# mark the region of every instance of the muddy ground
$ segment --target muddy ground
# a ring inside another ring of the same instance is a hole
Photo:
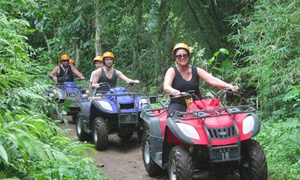
[[[164,175],[157,177],[153,178],[149,177],[144,167],[142,157],[142,147],[138,140],[137,134],[135,134],[130,140],[126,142],[122,142],[117,135],[109,135],[109,142],[107,150],[103,151],[99,151],[95,154],[90,152],[90,156],[94,158],[96,163],[100,170],[104,172],[105,176],[109,177],[112,180],[141,180],[139,179],[146,180],[166,180],[168,176]],[[66,128],[69,129],[67,135],[69,137],[74,137],[75,140],[77,140],[75,126],[76,125],[71,123],[69,124],[63,124],[59,125],[64,129]],[[212,176],[205,178],[208,180],[237,180],[240,178],[236,175],[234,176],[230,176],[232,175],[224,177],[212,177]]]

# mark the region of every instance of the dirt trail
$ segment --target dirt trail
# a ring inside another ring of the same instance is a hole
[[[98,166],[104,173],[108,177],[112,180],[167,180],[167,176],[165,175],[158,177],[153,178],[149,177],[144,167],[142,157],[142,145],[138,142],[138,138],[136,134],[127,142],[122,142],[117,135],[109,135],[109,142],[107,150],[103,151],[99,151],[95,154],[90,152],[90,156],[94,158]],[[66,124],[60,124],[61,128],[66,128],[70,129],[67,135],[69,137],[73,137],[77,140],[75,126],[76,125],[72,124],[64,125]],[[214,177],[210,177],[206,180],[237,180],[240,178],[237,176],[227,176],[220,178]],[[103,167],[99,167],[103,164]]]
[[[109,142],[107,150],[103,151],[99,151],[95,154],[90,151],[90,156],[94,158],[98,167],[103,171],[106,176],[113,180],[141,180],[139,179],[148,180],[154,180],[153,178],[149,177],[147,173],[144,168],[142,157],[141,145],[138,141],[138,137],[135,133],[130,140],[126,142],[122,142],[117,135],[109,135]],[[77,138],[76,135],[75,124],[70,124],[66,125],[61,123],[60,128],[66,128],[71,129],[66,136],[71,137]],[[158,177],[154,179],[162,180],[167,179],[166,177]],[[102,168],[101,165],[105,165]]]

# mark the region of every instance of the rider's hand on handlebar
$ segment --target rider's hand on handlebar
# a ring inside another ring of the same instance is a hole
[[[229,88],[233,91],[231,92],[236,92],[240,89],[238,88],[240,87],[231,85],[227,88]]]
[[[180,97],[181,95],[180,91],[174,89],[174,90],[171,91],[171,95],[174,97]]]
[[[134,84],[138,84],[139,82],[139,80],[134,80],[132,81]]]
[[[53,76],[52,80],[53,78],[53,82],[54,80],[57,84],[57,77],[55,76]]]
[[[79,78],[82,80],[84,80],[86,78],[82,76],[82,77]]]

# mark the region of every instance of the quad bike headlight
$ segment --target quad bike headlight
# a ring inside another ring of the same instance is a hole
[[[188,124],[178,123],[176,123],[179,128],[183,134],[190,138],[191,138],[195,139],[200,140],[200,137],[198,133],[194,127]]]
[[[147,99],[145,98],[141,98],[139,102],[139,107],[141,108],[147,104]]]
[[[99,104],[105,109],[109,111],[112,111],[114,109],[112,107],[108,102],[104,101],[98,101]]]
[[[52,96],[55,96],[57,94],[58,97],[60,98],[64,97],[63,96],[61,91],[57,89],[53,89],[53,92]]]
[[[247,116],[243,121],[243,134],[247,134],[253,130],[255,123],[253,116],[249,115],[251,116]]]

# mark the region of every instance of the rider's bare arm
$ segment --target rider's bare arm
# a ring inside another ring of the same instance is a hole
[[[93,75],[92,82],[92,87],[99,87],[99,83],[98,82],[100,78],[101,74],[101,68],[100,68],[96,70],[95,70]]]
[[[176,89],[172,88],[172,84],[175,77],[175,72],[173,68],[169,68],[166,73],[165,75],[164,82],[164,91],[167,95],[168,94],[175,96],[179,96],[180,95],[180,91]]]
[[[238,86],[234,86],[221,80],[222,79],[219,79],[213,76],[209,73],[206,71],[202,69],[197,67],[197,72],[199,77],[201,78],[206,82],[215,87],[220,88],[228,88],[232,89],[233,92],[236,92],[239,88]]]
[[[81,79],[85,79],[85,77],[81,74],[83,73],[79,72],[75,66],[71,66],[72,71],[75,75]]]
[[[118,77],[127,83],[134,82],[135,83],[139,83],[139,80],[133,80],[127,77],[121,72],[117,70],[116,69],[116,73],[117,77]]]
[[[49,78],[53,79],[56,83],[57,81],[57,79],[56,74],[57,76],[60,72],[59,73],[60,69],[59,66],[57,66],[49,73],[48,77],[49,75]]]

